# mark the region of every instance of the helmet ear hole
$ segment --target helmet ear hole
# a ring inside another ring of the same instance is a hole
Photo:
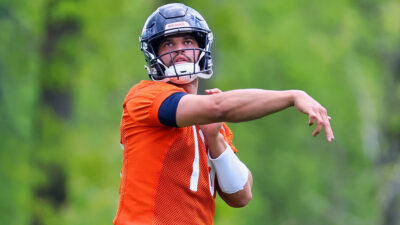
[[[206,67],[207,57],[208,59],[207,54],[206,54],[200,59],[199,64],[199,66],[201,70],[207,69],[204,67]]]
[[[205,38],[205,34],[204,34],[200,32],[194,32],[193,35],[198,44],[200,48],[204,49],[206,44]]]
[[[157,63],[153,68],[156,70],[158,76],[152,76],[154,80],[162,80],[164,75],[164,71],[161,66],[161,65]]]
[[[206,71],[206,72],[211,69],[212,65],[209,64],[210,60],[211,60],[211,56],[209,52],[206,52],[204,56],[200,61],[199,63],[200,69]]]

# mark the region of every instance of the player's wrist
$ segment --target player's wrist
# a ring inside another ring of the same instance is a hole
[[[209,155],[209,158],[214,166],[215,167],[220,188],[225,193],[232,194],[244,189],[245,185],[247,182],[249,174],[249,170],[240,160],[236,155],[228,144],[226,144],[226,148],[222,154],[216,158]]]
[[[218,134],[215,138],[207,139],[206,140],[210,151],[210,155],[212,158],[216,158],[224,152],[227,146],[224,138],[222,134]]]
[[[224,138],[222,134],[218,132],[216,135],[205,135],[205,140],[206,138],[207,143],[211,144],[213,143],[224,142]]]
[[[290,99],[289,97],[290,101],[289,99],[290,103],[290,105],[293,106],[299,101],[303,98],[304,98],[305,92],[300,90],[290,90],[289,93]]]

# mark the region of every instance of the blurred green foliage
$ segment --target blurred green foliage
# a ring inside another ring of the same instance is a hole
[[[316,138],[310,137],[313,129],[307,126],[308,118],[291,108],[257,121],[230,125],[235,134],[234,143],[239,148],[239,155],[252,171],[254,179],[253,200],[247,207],[234,210],[218,199],[214,224],[279,224],[284,225],[319,224],[383,225],[400,224],[400,162],[400,2],[396,0],[332,0],[324,1],[304,0],[260,1],[195,0],[184,2],[204,15],[214,33],[214,78],[202,83],[202,87],[217,87],[223,90],[242,88],[287,89],[300,89],[306,91],[328,109],[335,134],[335,142],[327,143],[322,134]],[[160,5],[169,1],[85,0],[0,0],[0,224],[17,225],[51,225],[110,224],[115,214],[118,200],[119,174],[122,158],[119,148],[119,124],[123,98],[131,86],[148,76],[143,68],[144,59],[139,49],[138,36],[147,17]]]

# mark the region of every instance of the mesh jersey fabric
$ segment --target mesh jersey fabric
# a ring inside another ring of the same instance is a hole
[[[161,225],[194,225],[213,224],[213,218],[215,207],[215,172],[208,162],[207,153],[207,147],[201,130],[196,126],[178,128],[163,126],[158,119],[158,110],[163,101],[172,94],[178,92],[185,92],[185,90],[164,82],[152,81],[142,81],[130,89],[123,103],[123,110],[120,127],[121,135],[121,143],[124,147],[120,187],[120,196],[117,213],[113,221],[114,225],[148,224]],[[236,148],[232,144],[232,131],[224,124],[220,132],[224,135],[225,139],[236,153]]]

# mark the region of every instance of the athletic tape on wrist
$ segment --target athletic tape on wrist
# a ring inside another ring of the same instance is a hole
[[[209,154],[208,156],[210,160],[213,164],[215,168],[219,185],[222,191],[225,193],[231,194],[239,191],[243,189],[248,179],[248,168],[240,160],[233,151],[230,146],[226,143],[227,147],[221,155],[214,159],[213,160]]]

